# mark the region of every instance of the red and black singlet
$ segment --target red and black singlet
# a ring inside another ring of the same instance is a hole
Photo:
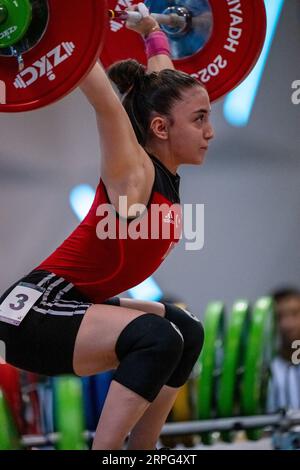
[[[134,219],[126,219],[119,216],[112,205],[104,206],[110,203],[104,183],[100,178],[93,203],[86,217],[59,247],[35,269],[43,269],[54,273],[64,278],[75,285],[78,290],[88,297],[91,302],[100,303],[109,298],[133,287],[145,280],[157,269],[181,237],[182,218],[179,194],[180,176],[172,174],[156,157],[150,155],[155,168],[155,178],[147,209],[138,217]],[[109,221],[114,223],[115,233],[113,237],[99,238],[99,228],[104,229],[109,214]]]

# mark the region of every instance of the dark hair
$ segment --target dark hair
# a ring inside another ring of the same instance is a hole
[[[300,298],[300,290],[296,288],[287,286],[288,287],[285,287],[277,289],[271,293],[271,295],[276,303],[291,297],[296,297]]]
[[[182,92],[187,89],[197,86],[205,87],[194,78],[183,72],[171,69],[165,69],[159,72],[155,72],[147,73],[146,68],[135,60],[131,59],[117,62],[109,68],[108,73],[109,78],[115,83],[119,91],[122,95],[126,94],[123,100],[123,105],[129,117],[138,140],[141,145],[145,146],[148,135],[150,122],[152,113],[155,112],[165,116],[170,116],[171,109],[175,102],[182,99]]]

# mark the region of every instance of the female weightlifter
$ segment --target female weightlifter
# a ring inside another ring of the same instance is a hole
[[[122,96],[120,100],[101,65],[97,63],[81,84],[81,89],[96,112],[101,151],[101,177],[92,206],[87,216],[66,240],[47,258],[5,292],[0,299],[0,340],[5,341],[7,362],[19,368],[45,375],[73,374],[86,376],[113,369],[115,373],[96,432],[93,449],[122,449],[129,434],[128,449],[154,449],[162,427],[172,407],[180,387],[186,382],[202,348],[203,330],[200,321],[191,313],[167,303],[140,301],[116,296],[143,281],[157,269],[179,238],[171,229],[168,238],[161,235],[162,224],[172,229],[179,220],[176,208],[180,207],[178,167],[183,164],[201,165],[214,131],[210,122],[210,102],[206,89],[192,77],[173,68],[167,38],[143,5],[138,7],[144,18],[136,25],[126,25],[143,36],[148,60],[147,69],[134,60],[126,60],[113,65],[107,74]],[[158,232],[160,236],[134,237],[129,233],[146,219]],[[168,208],[158,222],[152,221],[155,206]],[[103,234],[108,217],[115,223],[116,233]]]

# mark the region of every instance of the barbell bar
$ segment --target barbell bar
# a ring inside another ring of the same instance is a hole
[[[284,430],[290,429],[292,427],[300,424],[300,411],[289,411],[285,413],[277,413],[268,415],[246,416],[208,420],[195,421],[176,423],[169,423],[164,426],[160,435],[167,435],[172,436],[181,435],[196,434],[206,432],[214,432],[248,430],[260,428],[273,427]]]
[[[213,25],[213,21],[212,14],[209,12],[199,14],[195,16],[189,11],[188,7],[175,5],[175,1],[173,6],[168,6],[169,13],[151,13],[151,17],[155,19],[160,25],[173,29],[164,29],[165,33],[169,36],[169,40],[175,37],[177,42],[179,36],[182,36],[192,30],[200,32],[202,28],[202,34],[205,29],[207,29],[209,33]],[[136,25],[143,18],[142,14],[137,11],[126,10],[120,11],[112,10],[108,10],[108,15],[111,20],[128,21]],[[186,0],[182,0],[183,4]]]
[[[230,418],[224,418],[211,420],[195,421],[191,421],[176,423],[169,423],[165,424],[161,432],[161,436],[176,436],[198,434],[205,432],[216,432],[248,430],[260,428],[265,428],[270,427],[285,431],[296,425],[300,425],[300,411],[287,411],[289,412],[276,413],[268,415],[249,416],[245,416]],[[60,433],[53,433],[44,436],[28,435],[22,436],[21,441],[22,448],[47,445],[54,445],[58,444],[60,437]],[[91,440],[95,437],[95,432],[86,431],[82,434],[85,441]]]
[[[173,27],[183,27],[187,26],[190,18],[193,24],[193,18],[189,14],[187,10],[182,8],[183,17],[176,13],[166,14],[151,13],[151,15],[159,24],[166,25]],[[108,14],[110,19],[116,19],[124,21],[128,20],[133,23],[137,23],[142,20],[142,16],[139,12],[135,11],[120,11],[108,10]]]

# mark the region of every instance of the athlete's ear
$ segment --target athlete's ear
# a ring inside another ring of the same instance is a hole
[[[158,138],[163,140],[167,140],[169,135],[169,122],[167,118],[165,117],[159,116],[155,116],[152,120],[150,125],[150,129],[153,135]]]

